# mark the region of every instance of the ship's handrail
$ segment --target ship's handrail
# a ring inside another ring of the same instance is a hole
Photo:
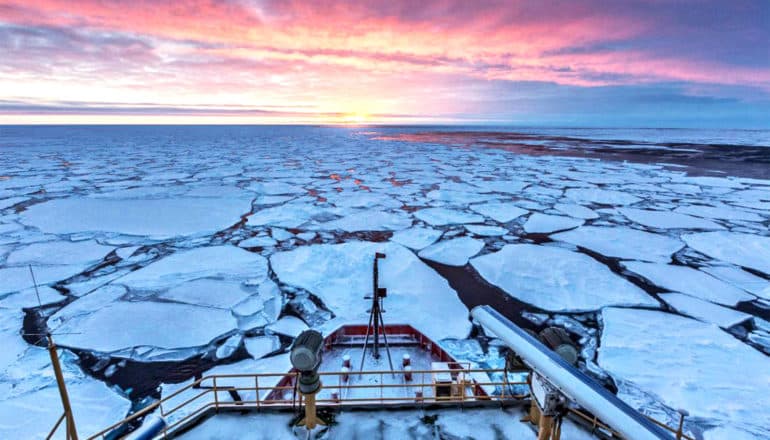
[[[513,386],[527,386],[527,381],[507,381],[507,369],[481,369],[459,368],[442,370],[411,370],[413,381],[402,383],[382,383],[386,375],[404,376],[405,370],[386,370],[355,372],[319,372],[325,390],[337,390],[336,396],[322,398],[317,395],[316,404],[320,407],[344,407],[348,405],[364,405],[371,406],[409,403],[423,405],[437,405],[450,404],[454,406],[480,401],[497,402],[522,402],[528,400],[529,394],[517,394],[512,392]],[[280,381],[288,376],[295,385],[299,374],[295,372],[285,373],[253,373],[208,375],[200,378],[142,409],[90,436],[88,440],[106,439],[115,430],[157,411],[169,424],[159,433],[159,438],[166,438],[210,410],[217,412],[230,409],[244,410],[277,409],[289,409],[301,406],[302,398],[293,385],[279,385]],[[482,382],[472,378],[459,384],[464,392],[454,395],[437,397],[424,391],[433,389],[432,376],[441,373],[458,374],[483,373],[487,375],[503,375],[503,379]],[[622,438],[620,434],[593,416],[572,407],[569,412],[579,418],[594,429],[600,429],[609,438]],[[379,377],[378,384],[343,383],[344,375],[355,376],[362,375]],[[390,397],[384,395],[384,389],[420,389],[421,395]],[[349,397],[347,392],[357,389],[380,389],[379,396]],[[678,429],[672,428],[663,423],[650,418],[656,424],[676,435],[676,439],[695,440],[681,432],[681,421]],[[254,393],[254,399],[229,401],[220,396],[223,392],[229,396],[233,392],[241,394]],[[226,383],[233,378],[253,382],[253,386],[233,385]],[[270,398],[276,391],[291,393],[291,398]],[[486,393],[482,389],[494,387],[495,393]],[[192,390],[200,391],[188,397],[184,394]],[[181,397],[186,398],[181,403],[173,402]],[[469,386],[472,393],[466,395]],[[212,398],[202,399],[210,394]]]

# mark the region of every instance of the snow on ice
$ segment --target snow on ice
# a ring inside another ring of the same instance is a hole
[[[596,310],[609,305],[614,305],[659,307],[659,303],[636,286],[611,272],[606,266],[585,255],[560,248],[527,244],[505,245],[500,251],[472,259],[471,264],[485,280],[499,287],[515,298],[545,310],[554,311],[587,311]]]
[[[621,398],[630,401],[636,400],[635,389],[651,394],[672,409],[682,408],[688,410],[691,418],[707,419],[709,425],[733,426],[757,432],[770,432],[770,420],[765,416],[770,400],[767,385],[770,381],[770,359],[714,325],[664,312],[632,309],[607,308],[602,311],[603,328],[597,362],[618,381],[631,383],[632,387],[621,387]]]
[[[649,261],[669,262],[672,255],[684,247],[684,243],[679,240],[663,235],[646,232],[623,226],[609,227],[584,226],[574,230],[552,235],[551,239],[563,241],[585,248],[605,256],[614,258]]]
[[[421,250],[418,255],[421,258],[452,266],[463,266],[484,247],[484,242],[480,240],[475,239],[466,236],[448,240],[445,240]]]
[[[388,257],[380,262],[380,285],[388,289],[385,320],[413,323],[429,337],[438,340],[446,338],[465,338],[470,330],[470,323],[467,318],[468,311],[448,282],[422,262],[408,249],[394,243],[349,242],[335,245],[327,244],[305,246],[290,251],[273,254],[270,259],[272,269],[283,283],[302,288],[317,296],[335,315],[353,323],[367,322],[368,306],[363,297],[372,294],[372,265],[375,252],[384,252]],[[440,320],[428,317],[445,317]]]

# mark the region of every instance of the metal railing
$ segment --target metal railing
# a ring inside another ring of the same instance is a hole
[[[507,371],[502,369],[460,369],[441,370],[411,370],[412,380],[405,380],[406,371],[319,372],[324,387],[315,398],[318,407],[341,408],[348,406],[419,406],[462,405],[472,403],[497,403],[501,404],[527,401],[529,393],[520,394],[513,391],[518,387],[528,386],[526,381],[509,381]],[[299,373],[225,374],[204,376],[118,422],[90,436],[87,440],[114,438],[113,431],[132,423],[137,424],[141,418],[157,411],[168,423],[159,435],[162,439],[171,436],[178,430],[206,415],[209,411],[232,410],[246,411],[268,409],[280,410],[297,409],[302,406],[302,397],[296,386]],[[593,416],[576,409],[570,409],[570,413],[583,421],[584,425],[595,431],[601,430],[608,438],[622,438],[617,432]],[[460,374],[460,380],[451,382],[449,395],[435,396],[436,383],[431,379],[438,374],[449,374],[456,378]],[[651,418],[650,420],[674,434],[676,439],[695,440],[682,433],[683,416],[677,429]],[[503,376],[502,380],[478,381],[480,374]],[[398,383],[386,383],[386,375]],[[357,391],[367,391],[364,396],[357,395]]]

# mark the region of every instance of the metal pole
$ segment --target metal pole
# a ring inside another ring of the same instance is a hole
[[[371,313],[370,316],[369,322],[367,328],[365,340],[361,361],[359,372],[359,377],[361,377],[361,372],[363,371],[363,367],[365,359],[365,356],[368,344],[369,332],[372,322],[373,316]]]
[[[378,259],[375,255],[373,269],[373,299],[372,314],[374,317],[374,344],[373,357],[378,360],[380,356],[379,351],[379,334],[380,330],[379,326],[380,310],[380,303],[378,291]]]
[[[78,440],[78,436],[70,402],[60,363],[57,351],[57,348],[50,333],[47,334],[48,340],[48,349],[55,375],[66,420],[67,439]]]
[[[389,349],[389,345],[387,339],[385,328],[384,319],[383,320],[381,313],[381,309],[380,312],[380,320],[382,324],[383,328],[383,336],[384,340],[390,368],[391,371],[395,371],[392,363],[391,354]],[[395,376],[394,372],[391,376]]]

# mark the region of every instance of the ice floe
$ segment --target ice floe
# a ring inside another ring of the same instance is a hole
[[[270,259],[271,266],[280,281],[306,290],[317,296],[327,308],[347,322],[364,323],[368,320],[368,305],[364,297],[372,294],[372,265],[375,252],[384,252],[388,257],[380,262],[380,286],[388,288],[388,296],[385,302],[385,320],[414,323],[428,336],[437,340],[448,338],[465,338],[470,330],[467,310],[447,281],[422,262],[406,248],[394,243],[349,242],[335,245],[326,244],[305,246],[291,251],[273,254]],[[452,317],[440,320],[424,318],[428,316]]]
[[[734,305],[739,302],[754,299],[751,295],[741,290],[696,269],[684,266],[666,264],[639,262],[622,262],[623,266],[629,270],[643,277],[660,288],[670,291],[688,294],[694,297],[724,305]]]
[[[515,298],[545,310],[558,311],[587,311],[596,310],[609,305],[639,305],[651,307],[658,307],[659,303],[636,286],[611,272],[606,266],[585,255],[556,247],[525,244],[505,245],[500,251],[475,258],[470,260],[471,264],[485,280],[499,287]]]
[[[466,230],[477,236],[487,237],[500,236],[508,234],[509,230],[502,227],[497,226],[479,225],[465,225]]]
[[[395,232],[394,232],[390,240],[412,249],[419,250],[424,248],[432,244],[440,238],[443,233],[442,231],[430,228],[418,227],[413,227],[411,228]]]
[[[470,205],[470,208],[476,212],[501,223],[507,223],[530,212],[511,203],[501,202],[489,202],[489,203]]]
[[[689,247],[713,258],[740,266],[750,268],[770,275],[770,237],[748,234],[736,233],[723,231],[685,235],[682,237]]]
[[[680,313],[690,316],[701,321],[715,324],[721,327],[727,328],[751,319],[751,315],[711,303],[685,294],[675,293],[667,293],[659,295],[667,304]]]
[[[716,266],[712,267],[703,267],[701,270],[732,285],[740,288],[759,297],[770,300],[770,281],[764,279],[733,266]]]
[[[419,252],[419,257],[425,259],[452,266],[463,266],[468,263],[469,258],[475,256],[484,246],[484,242],[470,237],[465,236],[439,242],[424,249]]]
[[[149,301],[135,302],[115,301],[89,314],[76,316],[64,322],[55,332],[62,334],[57,338],[60,345],[107,353],[127,348],[145,346],[172,349],[205,346],[216,338],[238,327],[237,323],[230,311],[220,309],[182,304]]]
[[[583,220],[570,217],[550,215],[538,213],[533,213],[524,225],[524,230],[528,233],[549,233],[571,229],[581,226],[584,222]]]
[[[229,227],[240,221],[240,217],[251,210],[250,199],[236,198],[198,198],[194,197],[162,199],[113,199],[74,197],[63,199],[58,199],[34,205],[21,214],[21,222],[48,233],[63,234],[82,232],[105,232],[144,237],[152,239],[165,239],[182,236],[199,235],[207,235]]]
[[[444,208],[426,208],[417,211],[414,215],[419,219],[433,226],[439,226],[451,224],[475,223],[479,223],[483,222],[483,217],[465,212],[461,211]]]
[[[770,359],[714,325],[664,312],[632,309],[607,308],[602,311],[603,327],[597,362],[618,381],[631,383],[633,387],[622,387],[620,397],[630,401],[636,400],[635,389],[652,394],[669,407],[686,409],[693,419],[707,419],[710,426],[723,425],[770,432],[770,422],[766,416],[766,409],[770,404],[770,396],[767,392],[767,385],[770,381]]]
[[[571,217],[583,219],[588,220],[599,218],[599,215],[594,211],[584,206],[572,203],[558,203],[554,205],[555,209]]]
[[[712,221],[675,212],[667,211],[660,211],[629,208],[620,208],[619,211],[625,216],[634,222],[648,227],[662,229],[691,229],[714,230],[725,229],[718,224]]]
[[[630,205],[641,201],[640,198],[628,193],[619,191],[596,188],[571,188],[566,190],[565,195],[568,198],[576,201],[619,206]]]
[[[552,235],[551,239],[563,241],[579,246],[608,257],[634,260],[668,262],[672,255],[684,247],[684,243],[679,240],[663,235],[646,232],[624,226],[608,227],[584,226],[574,230]]]

